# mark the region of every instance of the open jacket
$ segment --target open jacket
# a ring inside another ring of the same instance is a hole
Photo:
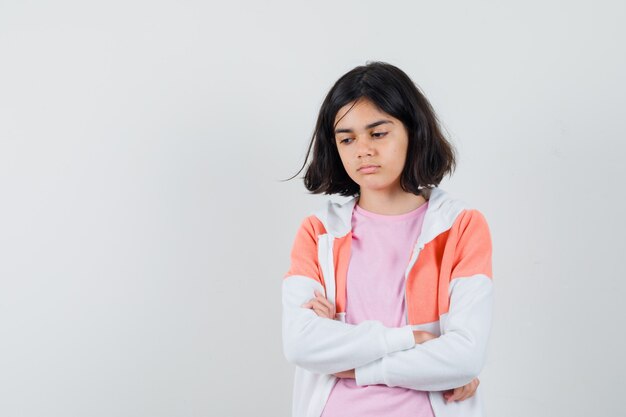
[[[484,215],[437,187],[424,192],[429,202],[419,237],[414,247],[405,275],[406,326],[390,329],[374,319],[354,325],[345,322],[346,280],[351,250],[351,216],[357,197],[342,203],[329,201],[326,207],[303,221],[297,233],[291,255],[291,267],[283,279],[282,290],[282,329],[284,353],[288,361],[296,365],[293,396],[293,417],[320,417],[336,379],[332,373],[355,369],[356,383],[361,386],[376,384],[427,391],[436,417],[461,416],[482,417],[481,392],[479,388],[471,399],[446,404],[441,391],[465,385],[478,375],[484,365],[492,315],[492,274],[490,233]],[[321,318],[312,310],[300,306],[314,297],[314,290],[319,290],[336,307],[335,319]],[[412,330],[424,330],[439,336],[421,344],[415,344]]]

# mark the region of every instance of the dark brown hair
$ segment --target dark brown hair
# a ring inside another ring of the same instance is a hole
[[[404,191],[419,195],[422,188],[432,188],[438,186],[444,176],[453,172],[456,164],[454,148],[442,134],[437,117],[429,102],[412,81],[402,70],[390,64],[382,62],[370,62],[363,66],[358,66],[341,77],[329,91],[320,109],[315,129],[303,165],[296,175],[303,170],[313,148],[313,157],[305,173],[304,180],[305,187],[312,193],[337,194],[345,196],[354,196],[359,194],[359,186],[349,177],[342,164],[335,141],[334,124],[337,113],[343,106],[362,98],[369,99],[382,111],[401,121],[407,130],[409,140],[405,165],[401,175],[401,186]]]

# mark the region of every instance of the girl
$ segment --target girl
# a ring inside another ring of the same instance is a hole
[[[302,221],[291,252],[291,266],[283,281],[283,346],[286,359],[296,365],[293,396],[293,417],[456,416],[482,416],[477,377],[484,364],[491,320],[492,300],[491,238],[483,214],[438,188],[443,176],[455,170],[454,150],[442,134],[430,104],[405,73],[393,65],[375,62],[351,70],[337,81],[323,101],[305,162],[313,149],[313,157],[303,180],[310,193],[339,194],[350,198],[342,203],[329,201],[326,207]]]

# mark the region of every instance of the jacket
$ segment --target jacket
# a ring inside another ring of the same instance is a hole
[[[342,203],[329,201],[324,208],[304,219],[296,235],[291,254],[291,265],[282,282],[282,327],[283,349],[286,359],[295,365],[292,417],[319,417],[336,380],[332,373],[354,369],[357,385],[383,384],[427,391],[435,417],[467,416],[472,417],[482,416],[481,390],[468,400],[446,403],[441,391],[462,386],[478,376],[484,365],[491,324],[493,298],[492,279],[492,248],[489,228],[482,213],[437,187],[424,193],[429,202],[421,230],[405,273],[406,327],[389,328],[374,319],[354,325],[345,322],[346,280],[351,244],[351,217],[357,196]],[[314,297],[314,290],[319,290],[336,307],[335,319],[321,318],[312,310],[300,306]],[[415,344],[412,330],[424,330],[439,336],[421,344]]]

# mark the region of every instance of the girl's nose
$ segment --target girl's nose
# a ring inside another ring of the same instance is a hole
[[[361,140],[357,141],[358,149],[357,148],[357,153],[359,158],[365,156],[371,156],[373,155],[373,151],[372,144],[370,140],[367,140],[370,138],[361,138]]]

